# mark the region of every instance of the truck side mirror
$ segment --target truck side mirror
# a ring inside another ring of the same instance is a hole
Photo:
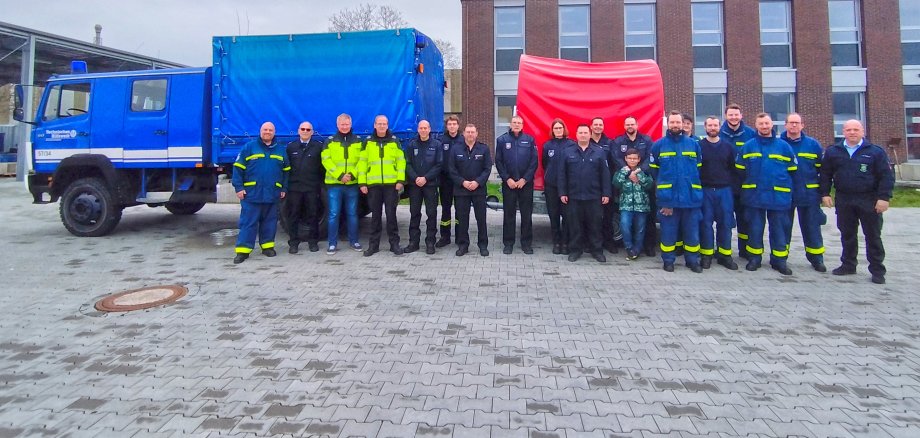
[[[14,120],[22,122],[24,121],[24,112],[22,108],[17,107],[14,110],[13,116]]]
[[[28,120],[23,108],[24,96],[24,88],[22,84],[17,84],[14,89],[14,104],[13,119],[20,122],[30,124],[34,124],[33,121]]]

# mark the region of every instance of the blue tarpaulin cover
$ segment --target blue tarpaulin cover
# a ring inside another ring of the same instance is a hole
[[[419,120],[430,120],[433,131],[442,131],[444,80],[442,56],[431,39],[415,29],[292,35],[213,37],[212,138],[218,152],[215,161],[224,162],[248,139],[256,137],[263,121],[273,121],[280,138],[295,138],[300,121],[310,121],[319,135],[327,136],[336,132],[336,117],[343,112],[352,115],[354,133],[371,134],[375,115],[382,114],[388,117],[391,130],[402,137],[413,136]]]

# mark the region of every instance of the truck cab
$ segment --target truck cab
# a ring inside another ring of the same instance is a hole
[[[66,228],[76,235],[95,236],[107,234],[117,225],[124,207],[141,204],[156,206],[164,205],[174,213],[191,214],[213,199],[216,180],[210,161],[209,90],[210,68],[191,68],[93,74],[60,75],[49,78],[33,121],[31,163],[28,182],[35,203],[61,202],[61,216]],[[16,110],[17,120],[23,121],[25,116]],[[23,96],[19,88],[17,97]]]

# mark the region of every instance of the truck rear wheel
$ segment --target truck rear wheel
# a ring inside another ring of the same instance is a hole
[[[192,215],[196,213],[204,207],[205,203],[188,203],[170,202],[165,204],[165,208],[171,213],[177,215]]]
[[[96,237],[103,236],[109,233],[116,227],[122,216],[122,206],[116,204],[115,200],[105,182],[98,178],[82,178],[71,183],[64,191],[60,202],[60,217],[66,229],[72,234],[82,237]]]

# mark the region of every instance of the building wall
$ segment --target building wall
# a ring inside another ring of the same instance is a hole
[[[462,106],[464,110],[463,124],[471,123],[477,125],[480,139],[487,144],[492,144],[494,136],[494,98],[493,94],[494,84],[493,72],[494,68],[494,32],[493,25],[494,19],[493,2],[489,0],[463,0],[462,5],[463,27],[463,64]]]

